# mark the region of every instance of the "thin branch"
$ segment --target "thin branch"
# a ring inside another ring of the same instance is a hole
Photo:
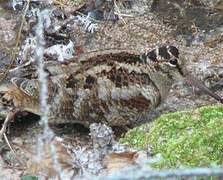
[[[17,111],[15,112],[10,111],[7,115],[5,120],[3,124],[2,123],[2,127],[0,131],[0,140],[1,142],[2,138],[6,132],[7,126],[9,122],[13,120],[14,116]]]
[[[114,0],[114,6],[116,7],[117,11],[117,13],[120,18],[124,23],[126,25],[127,24],[124,19],[123,19],[119,8],[116,2],[116,0]]]
[[[5,133],[3,135],[6,142],[9,148],[12,152],[14,156],[18,161],[20,164],[24,164],[20,158],[18,156],[12,147]]]
[[[15,49],[13,49],[13,51],[17,50],[20,42],[21,37],[22,29],[24,25],[25,20],[26,21],[25,17],[27,12],[29,8],[30,0],[27,0],[27,3],[23,14],[21,23],[19,29],[16,40]],[[12,67],[13,63],[14,64],[16,57],[16,53],[13,53],[13,55],[10,63],[8,68],[5,71],[0,80],[0,82],[4,80],[6,77],[8,73]]]

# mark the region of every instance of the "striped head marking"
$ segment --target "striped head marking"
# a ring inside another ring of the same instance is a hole
[[[159,62],[170,60],[176,58],[174,59],[179,59],[179,52],[178,48],[177,48],[174,46],[160,46],[162,47],[158,47],[149,52],[144,55],[144,57],[145,57],[149,60],[153,62]]]
[[[182,67],[183,65],[180,58],[179,57],[180,54],[178,48],[174,46],[160,46],[162,47],[158,47],[149,52],[142,55],[141,58],[145,63],[151,64],[160,69],[164,72],[168,72],[177,71],[182,75],[183,75]]]

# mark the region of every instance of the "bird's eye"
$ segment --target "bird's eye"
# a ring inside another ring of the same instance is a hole
[[[169,65],[173,67],[176,67],[178,63],[178,60],[176,59],[173,59],[169,60]]]

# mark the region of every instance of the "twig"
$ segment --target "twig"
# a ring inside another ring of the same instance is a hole
[[[0,168],[9,169],[13,169],[25,171],[27,168],[26,166],[22,167],[24,166],[19,166],[5,165],[0,165]]]
[[[19,30],[17,35],[15,49],[17,49],[19,45],[22,31],[23,26],[25,21],[26,21],[25,18],[27,12],[29,7],[30,0],[27,0],[26,8],[25,8],[22,18],[22,22],[21,22]],[[8,68],[6,70],[2,76],[0,80],[0,82],[4,80],[11,68],[15,61],[15,54],[17,53],[13,53],[13,56],[10,63]]]
[[[19,162],[21,164],[25,164],[21,162],[23,161],[21,160],[13,149],[10,143],[9,142],[7,137],[5,133],[3,135],[6,142],[9,148],[12,152],[14,156]]]
[[[18,156],[16,154],[8,140],[7,135],[6,137],[6,132],[7,126],[9,123],[9,122],[13,120],[15,115],[18,111],[19,110],[14,110],[16,111],[10,111],[7,115],[5,120],[0,131],[0,141],[2,141],[2,137],[4,137],[4,139],[9,148],[12,152],[16,159],[18,160],[21,165],[22,163],[22,162]]]
[[[25,17],[27,12],[29,8],[30,0],[27,0],[26,8],[25,9],[22,17],[22,21],[20,25],[19,30],[16,41],[16,47],[18,47],[21,36],[22,29],[24,25],[25,20],[26,21]]]
[[[116,0],[114,0],[114,5],[116,6],[117,12],[117,13],[120,18],[124,23],[126,26],[126,23],[124,19],[122,17],[119,7],[117,5]]]
[[[2,141],[2,138],[6,132],[7,126],[10,121],[12,121],[15,114],[15,112],[10,111],[7,115],[5,120],[3,124],[2,123],[2,127],[0,131],[0,141]]]

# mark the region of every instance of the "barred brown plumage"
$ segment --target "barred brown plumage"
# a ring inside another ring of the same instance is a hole
[[[79,58],[78,61],[67,64],[54,64],[46,61],[45,68],[49,74],[48,81],[48,103],[50,107],[49,117],[51,123],[77,122],[88,126],[94,122],[98,122],[107,124],[111,126],[122,126],[127,125],[134,126],[138,121],[147,115],[150,110],[154,109],[164,101],[173,83],[180,77],[184,77],[184,59],[179,56],[179,52],[177,48],[173,46],[162,46],[142,55],[131,52],[117,51],[107,51],[95,53],[86,57]],[[10,89],[1,96],[2,103],[8,101],[13,102],[14,107],[41,115],[39,104],[39,88],[38,79],[33,78],[27,77],[15,77],[11,79],[12,84]]]

